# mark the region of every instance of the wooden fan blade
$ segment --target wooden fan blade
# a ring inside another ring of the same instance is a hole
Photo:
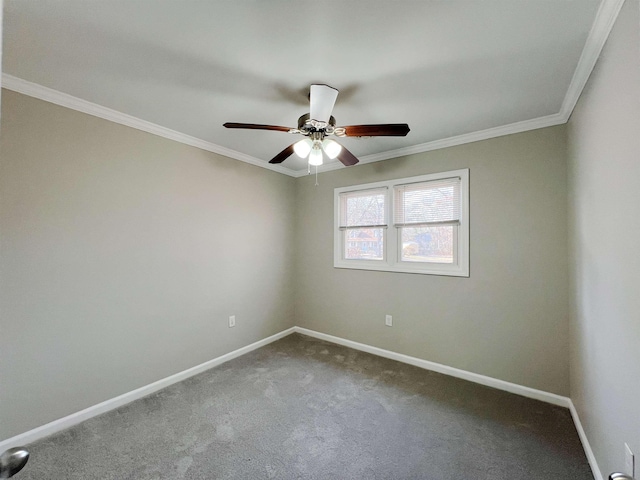
[[[281,163],[294,153],[294,144],[290,145],[284,149],[273,158],[268,162],[272,164],[277,164]]]
[[[358,125],[342,127],[345,131],[345,136],[357,137],[362,136],[406,136],[410,130],[408,124],[376,124],[372,125]]]
[[[288,132],[292,128],[288,127],[269,125],[243,123],[242,123],[228,122],[222,125],[227,128],[242,129],[246,129],[267,130]]]
[[[354,156],[351,152],[341,145],[341,150],[339,154],[338,154],[336,158],[346,166],[351,166],[356,164],[359,162],[358,158]]]

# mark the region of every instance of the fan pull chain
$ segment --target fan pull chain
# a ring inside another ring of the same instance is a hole
[[[315,169],[315,175],[316,177],[315,186],[319,186],[318,179],[318,167],[316,164]]]

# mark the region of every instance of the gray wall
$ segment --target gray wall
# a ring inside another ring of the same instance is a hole
[[[636,462],[640,463],[640,125],[640,5],[637,0],[626,1],[595,69],[569,122],[569,185],[572,319],[571,326],[571,395],[605,479],[611,471],[624,469],[624,442],[629,443],[636,455]],[[640,475],[640,465],[635,474]]]
[[[322,174],[317,188],[312,177],[294,179],[11,92],[3,91],[0,142],[0,271],[1,338],[0,361],[0,439],[8,437],[180,371],[284,329],[293,324],[562,395],[569,394],[569,334],[573,335],[571,391],[604,472],[621,466],[623,440],[639,452],[640,325],[638,243],[639,113],[638,1],[628,0],[589,84],[568,126],[554,127]],[[333,269],[333,188],[460,168],[471,168],[471,277],[463,278]],[[570,145],[570,216],[567,212],[567,137]],[[235,330],[225,326],[229,314],[239,317]],[[383,326],[386,313],[394,315],[394,328]],[[570,296],[573,302],[572,332],[568,323]]]
[[[315,187],[313,176],[299,179],[296,185],[297,194],[296,323],[300,326],[523,385],[565,395],[569,393],[568,340],[568,287],[565,126],[559,126],[326,173],[319,177],[320,186]],[[333,269],[333,189],[338,187],[463,168],[470,168],[470,278]],[[384,314],[393,314],[394,326],[390,328],[384,325]]]
[[[292,277],[295,179],[5,90],[2,97],[0,188],[1,199],[0,300],[1,310],[0,342],[0,440],[9,437],[198,364],[293,326]],[[229,330],[226,317],[237,314],[237,327]]]

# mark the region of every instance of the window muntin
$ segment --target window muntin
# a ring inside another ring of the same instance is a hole
[[[455,171],[335,189],[335,218],[334,267],[443,275],[469,276],[469,211],[468,202],[469,170],[465,169]]]

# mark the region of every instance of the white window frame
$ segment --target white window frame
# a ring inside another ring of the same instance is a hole
[[[334,189],[334,267],[337,268],[394,272],[435,275],[469,277],[469,169],[456,170],[392,180],[344,187]],[[457,234],[454,238],[454,262],[450,264],[414,262],[401,261],[401,242],[399,238],[402,229],[393,225],[393,217],[395,197],[394,192],[394,186],[405,184],[431,181],[445,179],[454,177],[460,177],[461,220],[457,228]],[[348,260],[344,258],[344,243],[345,235],[344,230],[340,228],[340,194],[345,193],[385,187],[387,191],[385,201],[386,218],[387,226],[383,232],[384,240],[384,249],[383,260]]]

